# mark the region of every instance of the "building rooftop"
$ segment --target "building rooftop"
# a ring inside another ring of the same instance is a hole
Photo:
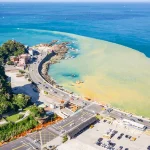
[[[74,129],[78,128],[79,125],[87,121],[91,118],[93,118],[93,116],[96,116],[92,113],[87,111],[87,110],[81,109],[83,110],[80,110],[75,113],[71,116],[59,122],[52,126],[50,127],[54,129],[52,130],[57,130],[55,131],[60,133],[58,134],[67,133],[69,132],[72,131],[73,127]]]
[[[85,122],[81,122],[81,124],[80,124],[77,126],[76,126],[73,128],[67,133],[70,137],[71,138],[75,136],[81,131],[93,123],[97,121],[96,117],[93,116],[92,118],[88,118]]]

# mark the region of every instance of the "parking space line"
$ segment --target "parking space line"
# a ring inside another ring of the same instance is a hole
[[[52,133],[53,132],[48,131],[49,133],[55,137],[56,137],[56,134]]]

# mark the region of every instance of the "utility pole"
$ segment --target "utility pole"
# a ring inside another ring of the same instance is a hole
[[[40,141],[41,145],[41,150],[43,149],[42,141],[41,132],[42,131],[39,131],[40,139],[41,143]]]

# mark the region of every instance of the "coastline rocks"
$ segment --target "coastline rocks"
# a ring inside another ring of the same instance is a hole
[[[68,49],[66,45],[70,43],[68,42],[64,42],[59,44],[55,44],[57,41],[58,40],[55,40],[50,43],[48,47],[50,47],[50,50],[51,48],[53,54],[55,54],[49,59],[51,60],[49,60],[44,63],[43,63],[41,71],[41,74],[46,81],[55,87],[60,89],[61,90],[70,93],[62,88],[64,87],[58,85],[48,74],[48,69],[51,64],[54,64],[60,62],[60,60],[65,58],[65,55],[68,51]],[[51,46],[50,45],[51,45],[53,44],[55,45]],[[40,44],[39,44],[40,46],[42,45]]]

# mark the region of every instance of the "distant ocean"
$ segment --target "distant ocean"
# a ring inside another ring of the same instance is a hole
[[[29,45],[33,45],[40,42],[45,42],[49,41],[49,35],[46,33],[29,31],[25,30],[27,29],[48,30],[65,32],[72,33],[95,38],[105,40],[127,46],[137,50],[143,53],[150,58],[150,3],[0,3],[0,44],[9,39],[15,39]],[[19,31],[18,28],[22,28],[24,30]]]
[[[149,109],[150,107],[150,91],[149,93],[150,85],[150,3],[0,3],[0,44],[9,39],[14,39],[23,43],[31,46],[39,43],[48,42],[57,38],[60,41],[73,41],[73,43],[69,46],[75,49],[70,49],[66,57],[74,57],[71,59],[66,59],[57,64],[50,66],[49,73],[56,81],[65,88],[78,94],[84,97],[88,97],[100,102],[110,104],[115,107],[141,115],[150,117]],[[79,80],[85,82],[82,84],[75,84]]]

